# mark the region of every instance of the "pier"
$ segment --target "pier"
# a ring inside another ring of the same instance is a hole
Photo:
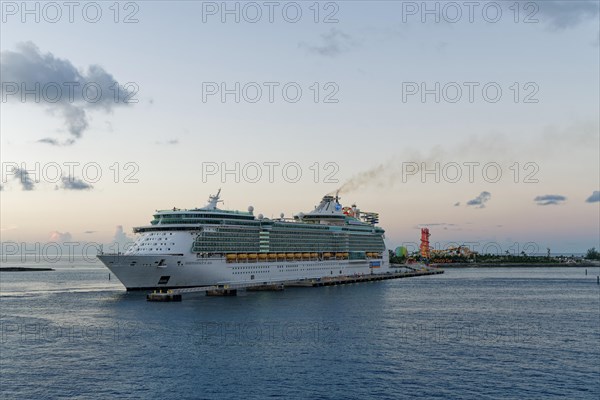
[[[392,272],[384,274],[374,274],[345,276],[327,277],[289,281],[277,282],[264,282],[217,285],[189,288],[162,290],[155,291],[147,295],[147,300],[160,302],[181,301],[183,294],[192,293],[204,293],[209,296],[236,296],[238,290],[257,291],[281,291],[288,287],[317,287],[379,281],[440,274],[445,272],[440,269],[429,268],[427,269],[413,270],[406,272]]]

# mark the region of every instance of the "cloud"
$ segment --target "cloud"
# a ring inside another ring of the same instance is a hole
[[[62,188],[66,190],[89,190],[93,189],[93,185],[89,184],[78,178],[67,176],[68,177],[63,177],[61,178],[62,184]]]
[[[15,176],[14,174],[14,179],[19,181],[24,191],[31,191],[35,189],[35,184],[33,180],[31,178],[27,170],[22,169],[18,167],[14,169]]]
[[[482,191],[477,197],[473,199],[468,201],[466,204],[469,206],[478,206],[475,208],[485,208],[485,203],[489,201],[491,198],[491,193],[490,193],[486,191]]]
[[[59,243],[68,242],[72,240],[72,235],[68,232],[62,233],[58,231],[52,231],[50,235],[50,241],[53,242]]]
[[[594,191],[591,196],[589,196],[585,201],[589,203],[600,202],[600,191]]]
[[[60,144],[61,143],[57,140],[52,138],[42,138],[37,141],[38,143],[42,143],[49,144],[55,146],[59,146]]]
[[[52,53],[43,53],[33,42],[18,43],[16,51],[1,51],[0,74],[2,81],[3,101],[30,102],[44,106],[51,114],[62,116],[66,128],[72,138],[61,142],[53,138],[41,138],[38,142],[53,145],[70,145],[80,138],[89,126],[87,111],[100,109],[108,113],[115,107],[127,105],[131,92],[119,85],[113,76],[98,65],[90,65],[86,71],[79,70],[68,60],[55,57]],[[25,95],[24,90],[32,90],[36,93]]]
[[[532,15],[532,18],[537,19],[541,22],[548,24],[550,29],[556,31],[572,28],[586,21],[592,21],[598,18],[599,12],[598,2],[591,0],[587,1],[583,0],[575,1],[570,0],[568,1],[551,1],[535,2],[539,7],[538,15]],[[528,8],[524,11],[527,13],[533,12],[533,9]],[[531,2],[522,1],[522,8],[526,4]]]
[[[329,32],[320,35],[321,43],[319,44],[308,44],[303,42],[299,43],[299,47],[305,48],[311,53],[328,57],[335,57],[342,53],[351,49],[356,43],[349,34],[345,33],[340,30],[332,27]]]
[[[116,228],[115,234],[113,239],[114,241],[118,241],[128,239],[128,238],[123,229],[123,226],[121,225],[117,225]]]
[[[419,224],[413,227],[413,229],[417,229],[419,230],[423,228],[430,228],[434,227],[443,229],[444,230],[461,231],[462,229],[457,224],[451,223],[427,223],[425,224]]]
[[[540,195],[542,196],[537,196],[533,199],[537,204],[541,206],[562,204],[566,201],[567,197],[560,195]]]
[[[119,251],[123,252],[135,241],[125,233],[122,225],[117,225],[116,228],[115,233],[112,240],[111,244],[117,244]]]
[[[14,225],[9,225],[11,226],[0,227],[0,232],[4,232],[16,230],[18,229],[18,226]]]
[[[171,139],[164,142],[160,141],[156,141],[155,144],[160,145],[175,145],[179,143],[179,140],[177,139]]]
[[[456,224],[450,223],[426,223],[424,224],[418,224],[417,227],[418,229],[426,227],[439,226],[456,226]]]
[[[13,175],[13,179],[18,181],[24,191],[31,191],[35,190],[36,184],[32,179],[27,170],[17,167],[10,171]],[[56,191],[60,188],[67,190],[88,190],[93,189],[93,185],[89,184],[78,178],[67,176],[69,177],[61,177],[61,186],[55,186]],[[0,190],[4,190],[4,186],[0,186]]]

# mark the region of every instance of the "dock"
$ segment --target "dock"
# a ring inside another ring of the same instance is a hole
[[[291,281],[284,284],[287,287],[312,287],[333,286],[347,284],[379,281],[393,279],[398,279],[412,277],[441,274],[445,271],[437,269],[431,269],[429,270],[419,270],[408,272],[402,272],[386,274],[359,275],[355,276],[350,276],[326,277],[318,279],[312,279],[296,281]]]
[[[407,272],[392,272],[384,274],[375,274],[344,276],[328,277],[290,281],[265,282],[230,284],[163,290],[157,290],[147,295],[147,301],[168,302],[172,301],[177,302],[182,301],[182,295],[190,293],[200,293],[204,292],[207,296],[236,296],[238,290],[257,291],[281,291],[288,287],[319,287],[368,282],[373,282],[387,280],[441,274],[445,272],[443,270],[434,268],[426,268],[428,269],[411,270]]]

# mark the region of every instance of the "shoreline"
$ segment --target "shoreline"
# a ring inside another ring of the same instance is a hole
[[[429,264],[433,267],[446,269],[447,268],[545,268],[589,268],[600,267],[600,263],[589,262],[571,263],[572,264],[555,262],[553,263],[479,263],[476,262],[472,263],[449,263]]]
[[[54,271],[54,269],[53,268],[45,267],[2,267],[1,269],[0,267],[0,272],[22,272],[41,271]]]

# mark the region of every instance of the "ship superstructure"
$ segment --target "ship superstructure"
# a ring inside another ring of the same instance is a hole
[[[101,254],[97,257],[118,277],[128,290],[189,287],[256,282],[272,283],[293,280],[360,274],[384,273],[389,271],[389,261],[384,242],[384,229],[374,225],[378,222],[378,214],[361,212],[356,206],[342,208],[338,196],[326,195],[312,212],[299,214],[287,219],[282,216],[276,219],[255,215],[252,206],[246,211],[221,210],[218,206],[220,201],[220,191],[209,198],[208,204],[203,208],[162,210],[156,212],[150,225],[133,228],[137,237],[135,243],[122,254]]]

